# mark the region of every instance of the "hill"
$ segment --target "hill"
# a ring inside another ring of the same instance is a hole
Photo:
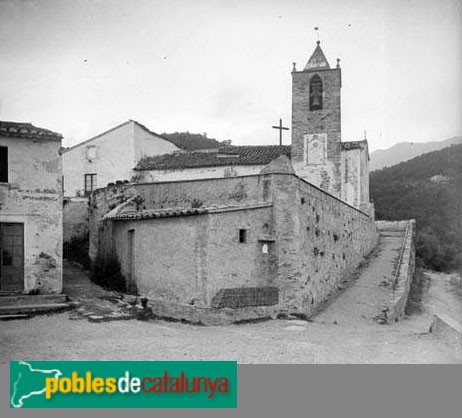
[[[195,134],[187,132],[177,132],[173,133],[164,133],[161,135],[179,147],[183,149],[191,151],[195,150],[204,149],[217,148],[225,145],[225,142],[229,143],[231,141],[227,141],[220,142],[213,138],[207,138],[206,134]]]
[[[440,151],[431,152],[391,167],[372,172],[370,178],[370,193],[375,205],[377,219],[392,220],[415,218],[417,223],[416,252],[425,265],[436,270],[446,271],[462,267],[462,144],[445,148]]]
[[[455,137],[442,141],[434,141],[425,143],[407,142],[399,143],[388,149],[382,150],[377,150],[371,153],[370,158],[370,170],[372,171],[392,166],[405,161],[409,160],[425,153],[440,150],[449,146],[462,143],[462,137]]]

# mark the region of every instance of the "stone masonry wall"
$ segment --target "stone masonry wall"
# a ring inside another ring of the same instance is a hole
[[[341,71],[338,67],[334,69],[325,70],[292,72],[292,146],[291,157],[294,169],[297,175],[314,185],[328,191],[334,196],[340,197],[341,189],[341,110],[340,105]],[[305,138],[306,134],[327,134],[327,158],[325,164],[307,165],[305,159]],[[323,110],[309,111],[310,80],[315,75],[321,76],[323,84]]]
[[[82,238],[89,234],[89,199],[85,197],[74,197],[72,198],[65,198],[63,204],[63,241],[66,243],[70,242],[73,238]]]
[[[7,183],[0,183],[0,223],[20,223],[24,225],[24,292],[38,290],[42,293],[60,293],[62,289],[62,172],[61,157],[58,152],[61,145],[61,141],[35,140],[29,139],[0,137],[0,145],[8,147],[9,178]]]
[[[333,290],[340,284],[341,280],[352,273],[377,244],[378,236],[374,220],[365,214],[335,198],[295,176],[276,174],[271,179],[274,204],[274,227],[277,246],[277,260],[278,282],[281,292],[280,307],[290,313],[297,313],[309,316],[312,311],[325,301]]]
[[[387,314],[387,318],[388,322],[395,322],[400,320],[405,314],[405,309],[412,281],[414,277],[415,269],[415,220],[409,220],[405,221],[380,221],[376,223],[381,230],[390,229],[401,229],[406,230],[406,234],[404,238],[400,254],[399,264],[397,268],[397,272],[392,299],[385,305],[388,309]]]
[[[98,251],[110,252],[114,247],[124,266],[128,250],[122,243],[127,241],[128,230],[133,229],[140,234],[136,239],[135,265],[137,280],[143,291],[148,292],[148,288],[155,289],[149,296],[169,303],[190,304],[207,307],[215,295],[224,288],[277,287],[279,291],[278,311],[309,316],[312,311],[324,302],[345,277],[352,273],[377,243],[378,235],[372,218],[292,174],[271,173],[255,176],[174,183],[130,185],[99,190],[91,197],[91,232],[94,257]],[[242,210],[197,216],[139,221],[101,221],[102,215],[135,194],[142,197],[138,204],[140,209],[225,205],[273,204],[266,209]],[[239,229],[249,229],[249,243],[241,244],[237,242]],[[137,257],[144,257],[148,257],[142,263]],[[156,272],[163,277],[155,279]]]
[[[219,178],[243,176],[258,174],[264,166],[260,165],[238,166],[233,166],[203,167],[195,168],[191,168],[172,170],[140,170],[134,171],[134,175],[133,179],[140,183],[153,182],[185,181],[190,180],[213,178]]]
[[[139,205],[139,209],[161,209],[179,207],[186,208],[217,205],[239,205],[257,203],[267,201],[265,195],[265,187],[262,187],[260,175],[215,179],[198,180],[179,182],[150,183],[113,186],[98,190],[92,195],[90,203],[90,258],[95,259],[98,249],[98,230],[103,216],[115,207],[136,195],[142,196],[142,201]]]

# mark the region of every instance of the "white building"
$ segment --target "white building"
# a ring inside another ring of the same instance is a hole
[[[32,292],[36,295],[40,294],[61,293],[62,287],[62,182],[61,147],[62,135],[27,123],[0,121],[0,313],[2,306],[2,296]]]
[[[167,154],[180,149],[170,141],[151,131],[136,121],[130,120],[94,137],[69,148],[64,151],[63,156],[64,196],[69,197],[83,196],[87,195],[97,188],[106,186],[117,181],[131,180],[132,170],[143,157]]]
[[[66,149],[63,153],[63,174],[64,206],[63,210],[64,242],[69,242],[72,238],[85,237],[88,233],[88,196],[93,190],[106,186],[110,183],[130,180],[133,174],[133,169],[143,157],[161,155],[171,153],[181,149],[170,141],[155,133],[136,121],[130,120],[124,123],[85,141]]]

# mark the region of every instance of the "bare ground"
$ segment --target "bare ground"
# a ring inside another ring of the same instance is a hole
[[[41,316],[25,320],[0,322],[0,363],[21,359],[28,360],[235,360],[242,364],[249,363],[267,364],[282,363],[355,363],[462,363],[462,355],[428,332],[433,312],[440,310],[452,316],[460,314],[461,300],[454,292],[453,286],[445,284],[455,281],[442,274],[430,273],[431,280],[422,301],[420,313],[411,315],[401,322],[389,325],[379,325],[370,318],[377,306],[370,301],[379,300],[384,295],[383,290],[371,285],[371,281],[381,281],[386,270],[385,258],[393,259],[396,250],[395,243],[385,244],[364,269],[359,278],[322,312],[310,322],[297,320],[278,320],[249,324],[227,326],[207,327],[153,320],[146,321],[132,320],[97,323],[92,323],[85,320],[71,320],[75,315],[73,311],[47,316]],[[81,285],[89,307],[96,306],[99,296],[106,297],[107,293],[94,288],[92,284],[74,284],[74,290]],[[76,290],[74,297],[80,293]]]

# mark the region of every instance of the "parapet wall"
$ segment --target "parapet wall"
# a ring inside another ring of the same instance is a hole
[[[391,221],[387,221],[381,220],[380,221],[376,221],[376,225],[379,230],[405,230],[409,225],[409,223],[414,220]]]
[[[433,317],[432,323],[430,327],[430,332],[435,335],[441,338],[445,341],[447,345],[454,348],[459,355],[462,345],[462,328],[460,324],[451,318],[446,315],[442,314],[435,315]]]
[[[404,316],[405,308],[407,302],[412,281],[414,277],[415,269],[415,220],[411,220],[399,221],[394,222],[382,221],[377,222],[378,226],[380,230],[395,229],[404,229],[405,233],[393,284],[393,297],[386,306],[388,308],[387,315],[388,322],[397,322]]]

